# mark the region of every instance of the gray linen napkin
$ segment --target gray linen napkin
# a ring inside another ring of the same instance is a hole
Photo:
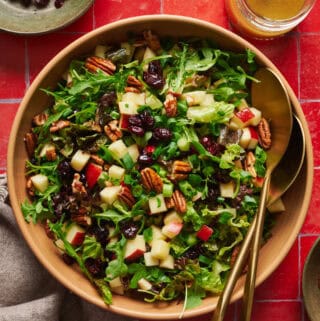
[[[56,281],[40,264],[27,246],[18,229],[11,209],[7,202],[8,195],[5,176],[0,176],[0,321],[103,321],[133,321],[132,319],[111,313],[82,300],[71,293]]]

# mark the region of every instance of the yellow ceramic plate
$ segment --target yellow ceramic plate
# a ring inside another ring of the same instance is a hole
[[[0,29],[2,30],[20,34],[41,34],[62,28],[73,22],[85,13],[89,8],[93,4],[94,0],[66,0],[62,7],[60,9],[56,9],[54,5],[54,1],[50,1],[50,4],[45,8],[37,9],[33,6],[26,8],[16,0],[0,0]]]

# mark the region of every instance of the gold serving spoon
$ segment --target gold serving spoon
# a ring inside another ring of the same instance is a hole
[[[292,124],[292,114],[290,101],[286,89],[281,80],[270,68],[260,68],[253,77],[261,81],[252,85],[252,99],[253,105],[260,109],[265,118],[271,120],[272,144],[271,148],[267,152],[267,170],[261,192],[259,208],[243,242],[241,248],[234,265],[229,274],[224,290],[220,296],[218,303],[213,316],[213,321],[222,321],[223,319],[235,285],[242,272],[243,267],[252,244],[250,254],[249,269],[247,274],[244,298],[244,304],[245,308],[242,315],[243,320],[249,320],[251,316],[253,298],[256,275],[256,270],[263,226],[264,222],[265,210],[268,199],[268,194],[271,177],[273,171],[279,163],[287,148],[291,134]],[[292,181],[297,175],[293,175],[293,177],[288,178],[287,185],[291,185]],[[301,168],[300,161],[298,168]]]

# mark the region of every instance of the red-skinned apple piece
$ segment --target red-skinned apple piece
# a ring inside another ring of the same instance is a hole
[[[146,247],[145,242],[143,235],[137,235],[134,239],[130,240],[128,240],[125,246],[125,257],[126,261],[134,261],[142,256],[143,256],[146,251]]]
[[[213,233],[213,229],[210,227],[206,225],[203,225],[197,233],[197,237],[203,241],[207,241]]]
[[[170,238],[172,238],[178,235],[180,232],[183,226],[183,223],[179,222],[171,222],[168,224],[163,226],[162,230],[162,234]]]
[[[128,120],[131,115],[127,114],[121,114],[119,122],[119,125],[120,129],[124,130],[128,130],[129,124],[129,120]]]
[[[91,188],[96,184],[99,177],[102,171],[102,167],[96,164],[92,163],[88,163],[85,174],[87,182],[89,188]]]
[[[78,246],[82,244],[84,240],[85,236],[85,230],[80,226],[74,223],[68,227],[68,229],[66,235],[66,239],[71,245]]]

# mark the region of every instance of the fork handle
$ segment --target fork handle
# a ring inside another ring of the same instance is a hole
[[[213,315],[212,321],[223,321],[232,293],[237,281],[241,274],[246,261],[255,228],[257,220],[255,216],[249,228],[236,259],[234,265],[229,274],[223,291],[219,297],[219,299]]]
[[[256,224],[256,228],[254,232],[252,244],[250,252],[248,271],[246,276],[246,280],[243,299],[243,306],[240,321],[250,321],[252,311],[254,294],[256,279],[257,266],[262,235],[263,231],[268,191],[270,183],[271,176],[270,173],[265,176],[265,179],[263,185],[260,196],[260,201],[258,210],[256,216],[257,220]]]

